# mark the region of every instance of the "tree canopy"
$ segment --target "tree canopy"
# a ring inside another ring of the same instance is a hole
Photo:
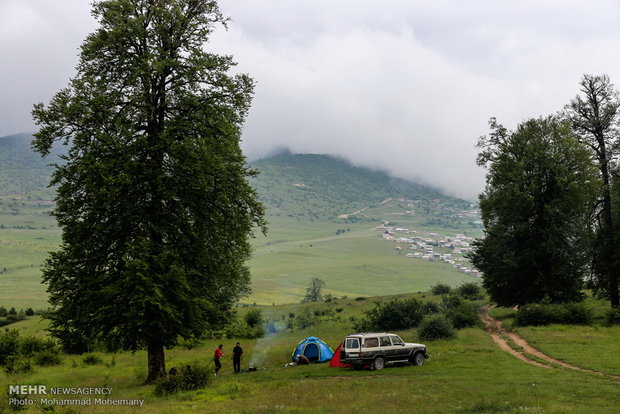
[[[620,185],[620,167],[618,163],[620,154],[620,100],[618,92],[607,75],[593,75],[585,74],[580,83],[580,93],[565,108],[563,115],[570,123],[578,139],[589,147],[596,161],[602,183],[598,197],[600,201],[593,217],[595,236],[593,248],[593,271],[592,286],[595,290],[605,292],[609,297],[612,307],[620,307],[620,299],[618,279],[620,275],[620,230],[617,217],[620,213],[618,198],[612,194]]]
[[[480,196],[480,206],[485,229],[484,237],[474,242],[474,248],[470,256],[473,264],[484,273],[483,284],[494,301],[502,306],[520,305],[546,300],[556,302],[580,300],[583,276],[588,264],[588,220],[597,181],[594,167],[587,149],[575,139],[568,124],[554,117],[527,120],[519,125],[515,131],[509,131],[491,118],[489,136],[482,137],[479,143],[480,151],[477,162],[488,169],[485,191]]]
[[[227,23],[214,0],[107,0],[94,3],[92,12],[101,26],[83,42],[76,76],[47,105],[37,104],[32,113],[39,128],[32,146],[45,156],[57,140],[69,147],[63,162],[56,165],[51,183],[58,186],[56,217],[63,233],[60,249],[50,255],[42,272],[52,303],[51,330],[65,345],[79,347],[84,341],[98,340],[115,349],[148,349],[148,383],[165,374],[164,348],[173,346],[179,338],[199,337],[209,329],[219,329],[227,319],[235,302],[249,291],[249,272],[245,264],[250,254],[249,238],[256,227],[265,229],[262,206],[246,178],[257,174],[247,167],[240,146],[241,127],[250,105],[254,81],[245,74],[231,75],[232,58],[206,52],[203,47],[216,25]]]

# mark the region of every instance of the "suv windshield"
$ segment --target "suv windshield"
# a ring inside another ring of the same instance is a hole
[[[395,345],[404,345],[404,343],[400,337],[396,336],[391,336],[392,343]]]

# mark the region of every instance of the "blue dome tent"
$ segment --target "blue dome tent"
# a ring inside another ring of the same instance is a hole
[[[292,360],[294,361],[297,355],[301,354],[308,358],[312,362],[325,362],[331,360],[333,352],[327,344],[320,339],[315,337],[309,337],[299,342],[292,354]]]

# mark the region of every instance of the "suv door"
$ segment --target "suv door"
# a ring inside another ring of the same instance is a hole
[[[344,345],[341,349],[341,359],[348,358],[359,358],[361,349],[360,348],[360,339],[355,337],[346,337]],[[344,358],[343,354],[344,352]]]
[[[383,336],[379,338],[379,341],[382,353],[384,354],[387,360],[394,360],[396,356],[396,351],[394,346],[393,346],[389,336]]]
[[[395,335],[390,335],[390,339],[391,339],[394,351],[394,359],[400,360],[407,359],[411,350],[406,347],[404,342],[399,336]]]

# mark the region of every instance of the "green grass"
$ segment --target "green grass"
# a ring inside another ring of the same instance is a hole
[[[460,273],[447,264],[429,262],[419,259],[405,257],[407,244],[401,252],[395,250],[396,243],[383,241],[380,234],[365,222],[348,225],[351,230],[337,236],[334,231],[344,225],[317,225],[305,222],[285,225],[282,220],[273,222],[268,241],[258,241],[250,267],[252,272],[253,294],[245,302],[263,304],[300,302],[312,278],[317,277],[325,281],[324,292],[339,296],[375,296],[428,290],[434,283],[441,282],[455,286],[465,281],[474,280],[471,276]]]
[[[145,376],[145,352],[109,354],[94,353],[102,358],[104,364],[92,366],[83,364],[81,356],[67,356],[60,367],[40,368],[31,375],[0,375],[0,388],[7,389],[7,384],[44,384],[48,386],[100,387],[109,385],[114,389],[111,397],[115,399],[145,399],[145,406],[141,408],[121,407],[93,407],[77,412],[110,413],[173,413],[215,412],[248,413],[294,412],[311,413],[336,412],[355,412],[376,407],[392,412],[449,413],[615,413],[620,405],[620,395],[617,391],[618,384],[598,376],[559,369],[546,369],[529,366],[499,349],[481,329],[467,329],[460,331],[456,339],[437,341],[427,343],[431,357],[422,368],[408,365],[389,367],[380,371],[359,371],[331,368],[325,364],[284,368],[296,343],[309,334],[319,335],[335,349],[347,331],[342,323],[306,331],[285,333],[257,340],[240,340],[245,349],[244,368],[257,356],[259,372],[233,375],[228,355],[237,339],[212,340],[193,350],[178,348],[167,351],[167,367],[197,362],[210,363],[213,350],[219,342],[224,343],[224,368],[206,389],[160,398],[153,396],[154,387],[140,385]],[[618,332],[602,331],[601,335],[609,335],[609,341],[600,341],[591,345],[590,359],[617,350],[611,339]],[[416,330],[399,332],[408,342],[417,340]],[[24,412],[41,412],[38,408]],[[55,412],[66,412],[59,406]]]

